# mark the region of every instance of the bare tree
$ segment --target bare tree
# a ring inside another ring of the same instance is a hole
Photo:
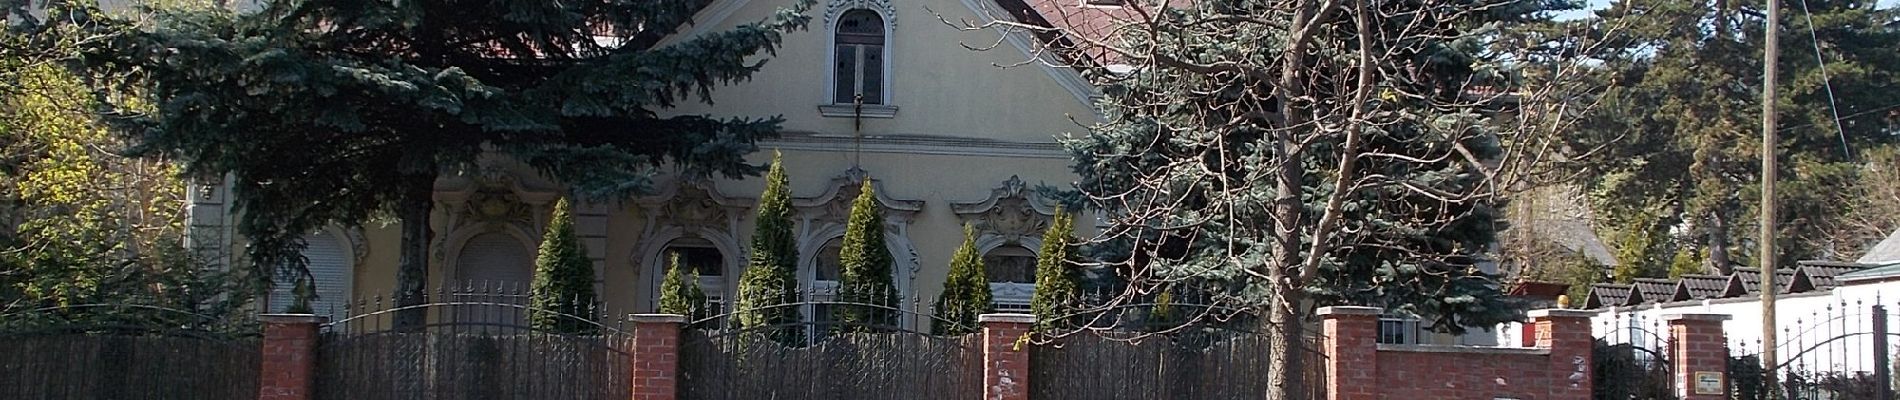
[[[1588,54],[1594,46],[1589,39],[1567,37],[1566,24],[1548,21],[1550,2],[1501,0],[1344,1],[1340,0],[1128,0],[1116,7],[1079,7],[1056,1],[1002,2],[1006,9],[977,21],[944,21],[966,30],[997,30],[1004,38],[971,49],[990,50],[1012,39],[1032,44],[1030,61],[1081,70],[1102,92],[1101,119],[1066,141],[1081,179],[1074,188],[1083,202],[1102,212],[1108,226],[1091,242],[1093,263],[1116,272],[1128,285],[1098,310],[1150,301],[1156,293],[1195,292],[1211,303],[1189,321],[1223,320],[1236,311],[1266,315],[1264,327],[1272,342],[1271,398],[1284,399],[1309,392],[1301,380],[1312,309],[1328,305],[1369,305],[1426,318],[1433,329],[1451,332],[1519,317],[1519,311],[1504,299],[1494,273],[1482,271],[1502,224],[1498,205],[1512,191],[1566,178],[1566,172],[1538,168],[1554,157],[1588,155],[1593,149],[1559,149],[1553,138],[1593,105]],[[1115,317],[1105,312],[1093,327]]]

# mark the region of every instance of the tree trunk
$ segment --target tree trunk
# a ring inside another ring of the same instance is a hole
[[[1718,212],[1710,212],[1706,247],[1708,252],[1707,260],[1712,271],[1724,276],[1729,275],[1733,272],[1728,253],[1728,241],[1727,237],[1729,227],[1725,218]]]
[[[1299,305],[1301,298],[1298,292],[1278,284],[1284,302],[1279,302],[1269,311],[1269,322],[1267,328],[1269,347],[1268,399],[1279,400],[1306,400],[1308,392],[1305,372],[1308,367],[1305,362],[1306,347],[1303,340],[1305,327],[1300,316]]]
[[[403,307],[425,304],[426,285],[428,281],[428,250],[431,242],[430,217],[433,201],[433,177],[426,179],[417,179],[404,189],[405,193],[396,208],[401,224],[401,233],[396,306]],[[426,325],[427,310],[419,307],[400,311],[395,316],[394,327],[405,330]]]

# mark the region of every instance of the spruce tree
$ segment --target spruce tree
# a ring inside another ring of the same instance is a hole
[[[674,314],[686,316],[693,321],[706,318],[708,298],[698,284],[700,276],[696,268],[681,264],[679,254],[669,254],[669,268],[660,287],[661,296],[658,312],[666,314]]]
[[[535,261],[535,269],[531,289],[531,326],[537,329],[561,333],[585,333],[593,331],[593,310],[596,300],[594,269],[582,243],[576,234],[568,200],[564,198],[558,200]]]
[[[854,201],[840,251],[840,282],[839,300],[850,304],[834,308],[838,331],[869,331],[873,328],[895,326],[897,313],[886,307],[896,307],[897,301],[892,273],[894,260],[886,246],[883,210],[876,200],[876,192],[869,178],[862,183],[860,193]]]
[[[937,315],[933,322],[933,332],[940,335],[958,335],[977,332],[978,316],[992,311],[992,296],[985,272],[985,267],[976,247],[974,227],[966,224],[964,242],[954,253],[943,289],[935,305]]]
[[[1037,318],[1037,331],[1066,328],[1067,324],[1063,317],[1072,313],[1077,300],[1078,280],[1068,267],[1075,240],[1072,235],[1074,217],[1059,206],[1049,227],[1042,237],[1035,274],[1035,291],[1031,303],[1031,311]]]
[[[230,201],[241,211],[236,229],[248,239],[246,258],[254,271],[267,276],[274,265],[299,264],[299,236],[325,224],[356,225],[387,211],[400,221],[396,294],[398,305],[421,304],[428,276],[434,184],[440,176],[471,170],[485,153],[499,153],[571,186],[577,195],[596,200],[615,200],[652,192],[654,175],[666,169],[739,178],[756,174],[760,168],[745,161],[760,139],[776,135],[781,119],[692,115],[665,111],[685,102],[710,102],[713,87],[745,81],[761,67],[760,58],[776,51],[784,34],[804,28],[809,0],[757,21],[668,42],[661,39],[680,34],[707,2],[587,0],[403,1],[302,0],[264,2],[258,11],[210,9],[163,13],[150,24],[98,14],[57,20],[102,32],[81,53],[89,75],[137,71],[139,96],[102,96],[108,114],[137,137],[139,155],[162,155],[182,160],[184,176],[234,178]],[[420,307],[396,314],[397,327],[415,327],[425,322]],[[131,112],[145,104],[158,112]]]
[[[740,330],[773,328],[762,333],[773,340],[789,345],[795,345],[804,341],[804,332],[796,324],[804,320],[798,307],[784,306],[800,302],[795,272],[798,255],[793,229],[793,212],[788,179],[783,167],[782,157],[776,151],[766,176],[766,186],[759,201],[759,209],[748,265],[741,278],[738,296],[735,303],[735,328]]]

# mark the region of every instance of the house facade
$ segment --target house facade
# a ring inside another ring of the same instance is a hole
[[[819,288],[837,284],[837,253],[849,207],[864,180],[872,181],[887,217],[887,244],[897,263],[894,281],[906,300],[928,304],[940,291],[953,250],[962,242],[964,224],[975,226],[1000,308],[1027,307],[1040,235],[1055,211],[1053,202],[1036,194],[1036,185],[1068,186],[1075,178],[1056,139],[1098,119],[1090,104],[1095,94],[1078,71],[1035,53],[1030,35],[961,29],[946,21],[981,22],[1010,14],[994,0],[820,0],[807,30],[785,35],[782,47],[749,82],[714,89],[712,103],[686,104],[663,113],[725,117],[783,116],[783,136],[763,143],[750,160],[761,165],[781,151],[795,201],[800,286]],[[676,253],[702,275],[700,284],[714,300],[731,299],[744,265],[762,178],[691,180],[660,176],[654,195],[576,206],[577,228],[594,263],[601,300],[612,314],[653,311],[667,253]],[[503,157],[485,157],[479,170],[440,178],[436,184],[428,287],[525,290],[533,275],[532,261],[554,204],[565,187]],[[319,313],[341,312],[346,300],[388,295],[396,286],[399,228],[394,223],[329,227],[307,235],[309,260],[319,298],[313,305]],[[233,228],[226,182],[193,187],[191,246],[225,263],[236,266],[244,244]],[[693,24],[663,44],[767,18],[791,0],[718,0],[699,10]],[[265,301],[267,312],[286,308],[291,294],[280,290]],[[1094,219],[1083,216],[1080,230],[1089,230]]]

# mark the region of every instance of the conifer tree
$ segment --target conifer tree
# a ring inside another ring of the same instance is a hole
[[[840,300],[853,304],[835,308],[838,329],[842,331],[867,331],[874,327],[895,326],[897,314],[887,307],[896,307],[897,301],[893,276],[893,258],[886,246],[883,210],[876,200],[876,193],[871,180],[867,178],[862,184],[859,196],[854,201],[840,251]]]
[[[745,81],[761,67],[761,58],[777,50],[784,34],[804,28],[811,1],[802,1],[760,20],[671,41],[708,2],[587,0],[397,1],[300,0],[263,2],[259,9],[242,12],[219,8],[163,13],[150,26],[97,13],[58,20],[105,32],[80,52],[90,75],[137,71],[140,96],[102,97],[113,120],[135,134],[140,155],[162,155],[181,160],[187,177],[232,177],[231,203],[241,211],[235,229],[248,240],[246,258],[257,273],[290,263],[300,269],[300,236],[323,225],[358,225],[385,210],[401,222],[395,294],[399,305],[420,305],[429,273],[433,187],[438,178],[472,169],[485,153],[498,153],[570,186],[581,197],[609,201],[652,192],[656,165],[693,174],[739,178],[756,174],[760,168],[745,161],[760,139],[776,135],[780,118],[715,117],[665,111],[683,103],[710,102],[713,87]],[[396,326],[410,329],[425,322],[420,307],[396,314]],[[146,103],[158,112],[131,112]]]
[[[568,199],[558,200],[539,249],[531,289],[531,314],[530,325],[537,329],[563,333],[587,333],[593,330],[592,313],[596,300],[594,267],[576,233]]]
[[[683,315],[695,321],[706,317],[708,298],[698,284],[700,276],[696,268],[682,265],[680,256],[676,253],[669,255],[669,268],[660,288],[661,295],[658,313]]]
[[[1076,277],[1068,267],[1074,241],[1073,234],[1073,216],[1059,206],[1049,227],[1042,237],[1035,274],[1035,290],[1031,303],[1031,311],[1037,318],[1038,330],[1058,329],[1066,327],[1062,317],[1070,314],[1074,308],[1079,284]]]
[[[798,254],[793,229],[793,212],[788,179],[784,170],[781,154],[775,153],[766,176],[766,186],[759,201],[759,211],[752,241],[748,267],[741,277],[738,297],[735,303],[735,328],[742,330],[774,326],[781,327],[764,333],[773,340],[789,345],[803,342],[803,331],[794,325],[803,319],[798,307],[780,306],[796,303],[800,300],[795,276]]]
[[[985,273],[985,267],[976,247],[974,227],[966,224],[964,242],[954,253],[943,289],[935,305],[937,317],[933,322],[933,332],[942,335],[958,335],[976,332],[978,315],[992,311],[992,296]]]

